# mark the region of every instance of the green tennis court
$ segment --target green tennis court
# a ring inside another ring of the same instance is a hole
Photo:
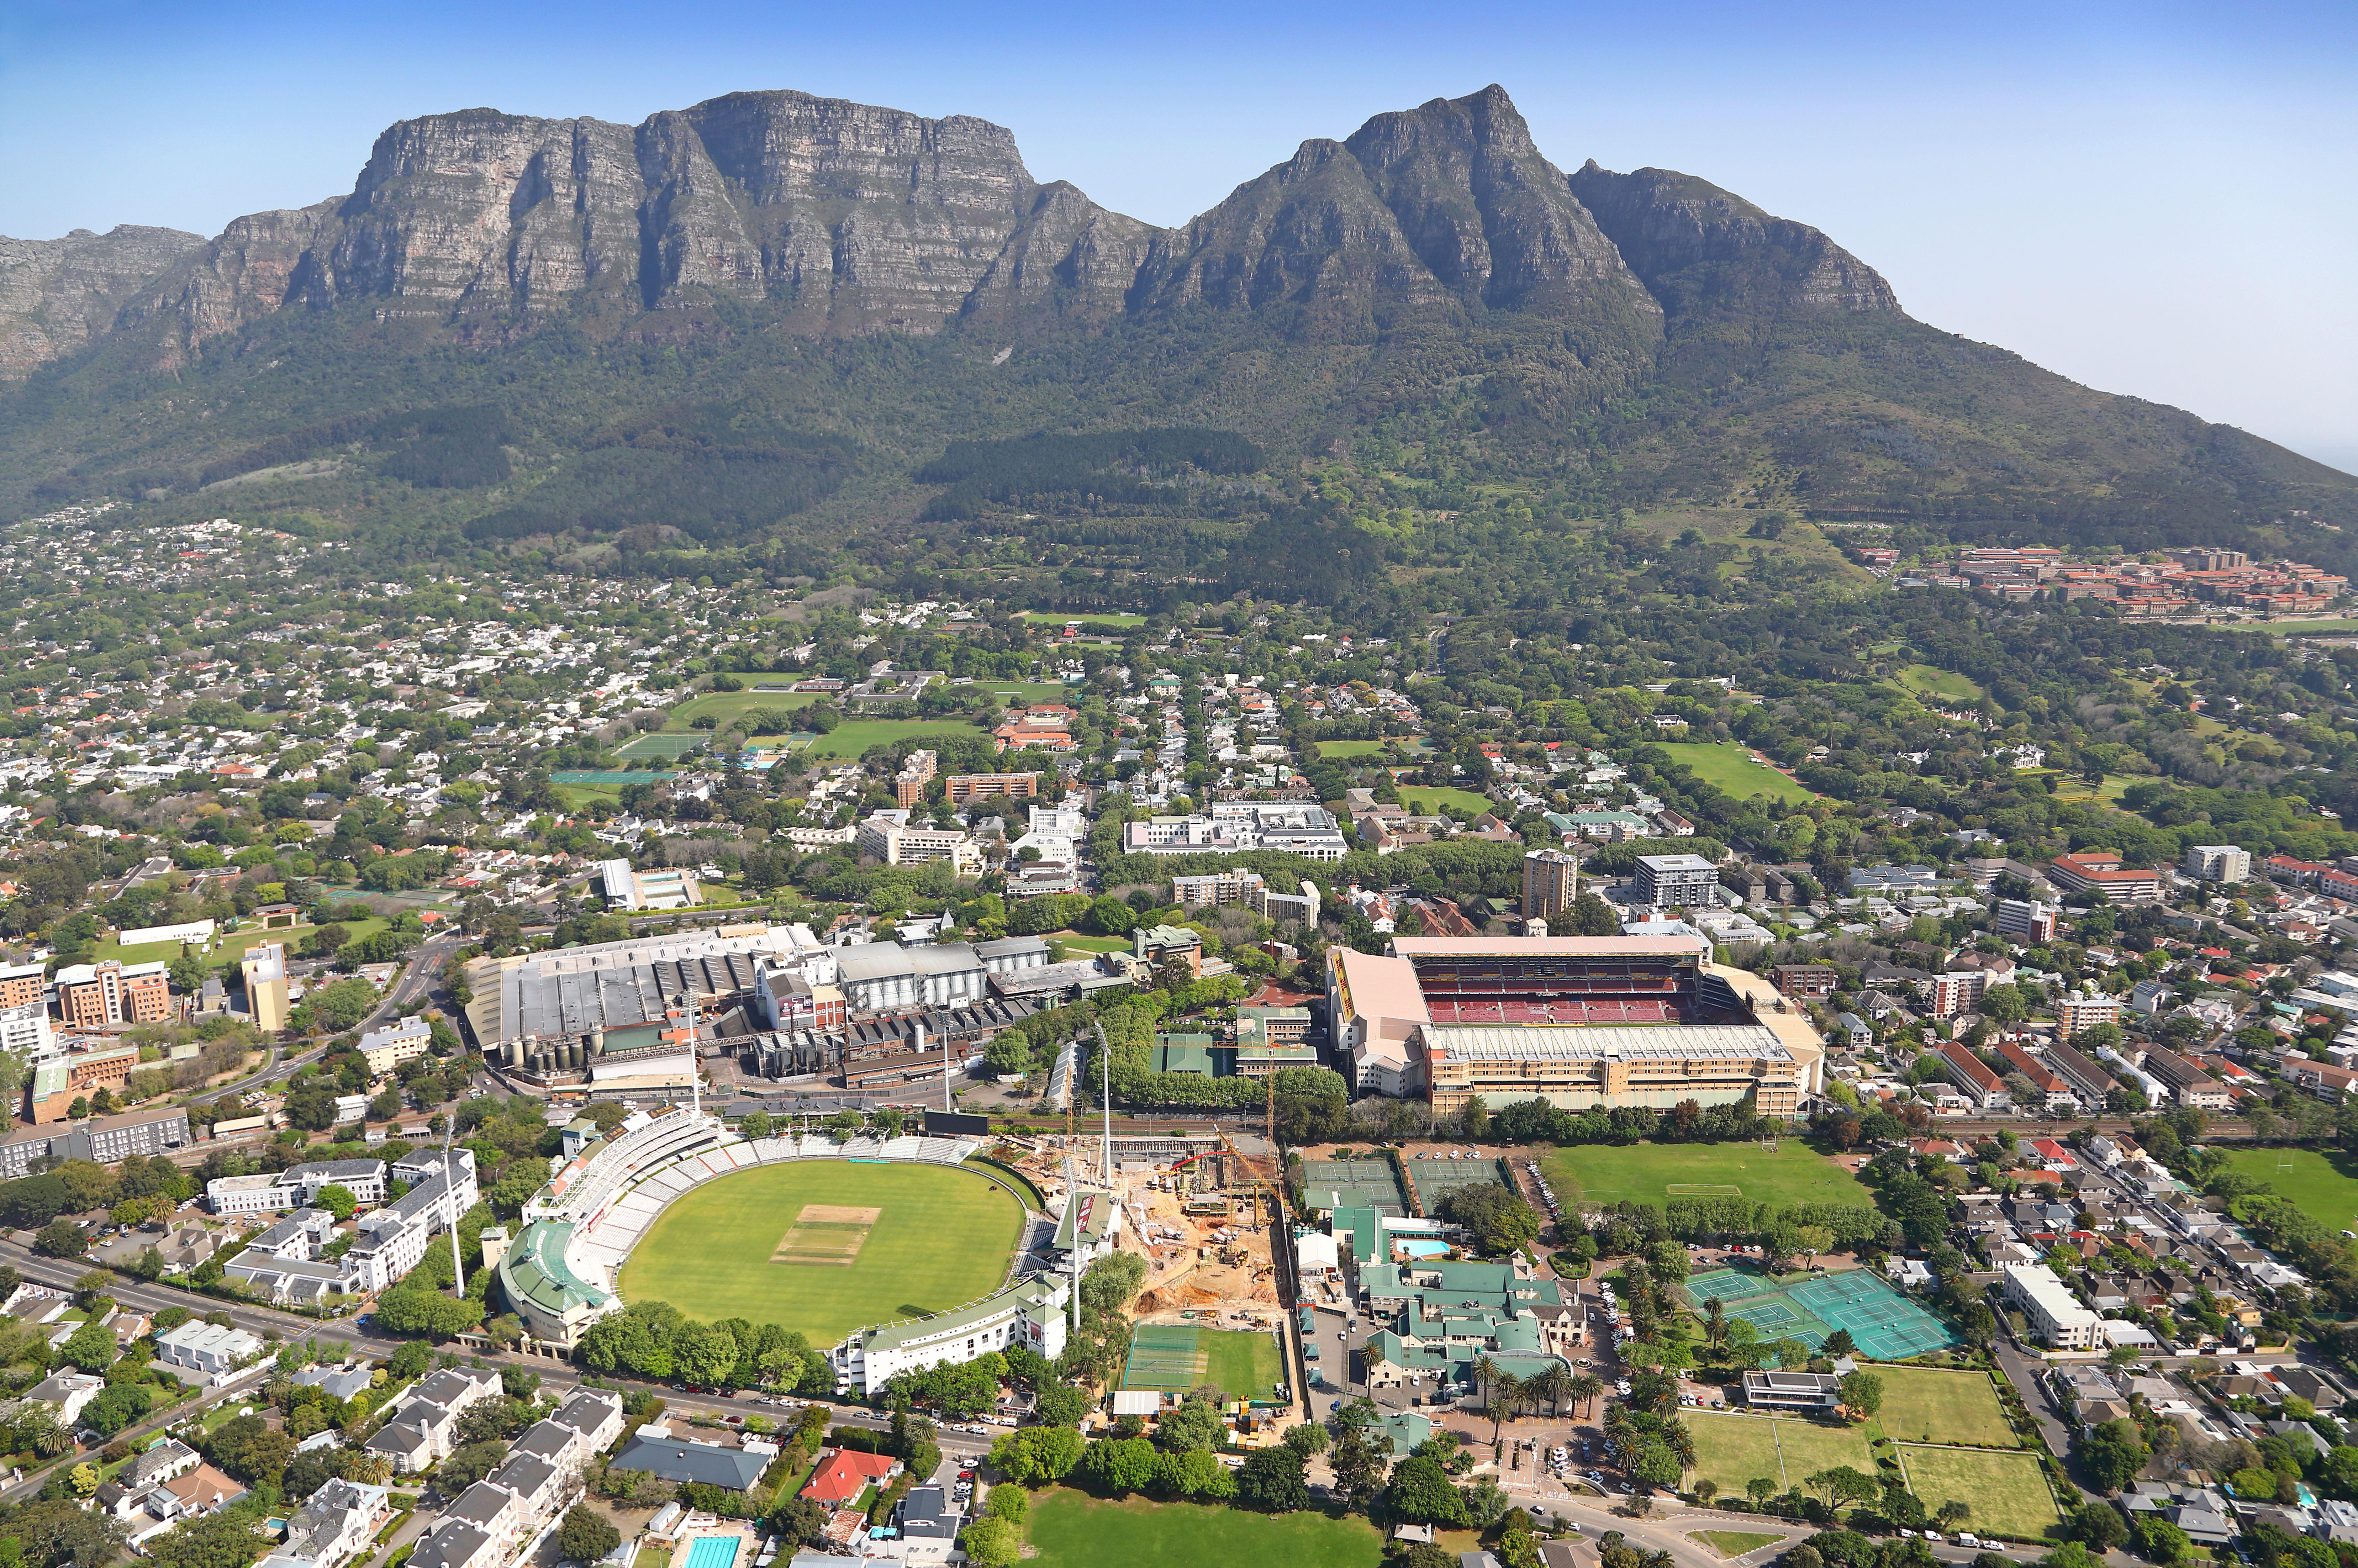
[[[1828,1274],[1785,1284],[1748,1269],[1728,1268],[1693,1276],[1682,1286],[1687,1306],[1699,1311],[1705,1300],[1720,1299],[1727,1315],[1752,1323],[1766,1337],[1799,1339],[1815,1350],[1837,1329],[1849,1332],[1860,1356],[1873,1360],[1898,1361],[1952,1347],[1959,1342],[1948,1325],[1875,1273],[1862,1269]]]
[[[1407,1215],[1408,1206],[1395,1170],[1388,1161],[1379,1159],[1310,1160],[1304,1163],[1303,1186],[1309,1204],[1323,1206],[1326,1192],[1335,1193],[1337,1206],[1371,1208],[1394,1218]]]

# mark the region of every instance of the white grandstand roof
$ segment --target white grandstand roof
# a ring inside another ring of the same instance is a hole
[[[1568,1060],[1617,1060],[1790,1059],[1790,1054],[1773,1031],[1757,1023],[1645,1026],[1454,1025],[1426,1024],[1422,1032],[1429,1052],[1458,1060],[1528,1060],[1543,1057]]]

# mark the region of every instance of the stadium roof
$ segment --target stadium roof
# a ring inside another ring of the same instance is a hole
[[[1724,1060],[1790,1059],[1791,1054],[1774,1032],[1758,1023],[1644,1026],[1547,1026],[1427,1024],[1422,1031],[1428,1052],[1457,1059],[1528,1060],[1540,1057],[1583,1060],[1602,1059]]]
[[[1395,936],[1390,944],[1393,955],[1401,958],[1438,957],[1593,957],[1687,956],[1709,952],[1710,945],[1699,937],[1617,935],[1525,937],[1483,936]]]
[[[566,1222],[543,1220],[525,1226],[499,1264],[502,1285],[554,1317],[561,1318],[573,1309],[603,1307],[609,1299],[607,1293],[575,1275],[565,1261],[565,1252],[576,1227]]]

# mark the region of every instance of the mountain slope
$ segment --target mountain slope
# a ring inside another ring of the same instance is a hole
[[[70,353],[110,328],[128,296],[180,256],[203,243],[201,236],[168,229],[121,225],[103,236],[80,229],[58,240],[40,242],[0,238],[0,378],[22,375],[37,365]]]
[[[1179,229],[1156,229],[1031,175],[1005,128],[778,92],[736,93],[630,125],[470,110],[400,122],[379,137],[349,197],[239,219],[212,240],[111,241],[112,270],[42,260],[44,282],[0,295],[0,322],[65,322],[17,339],[16,390],[0,392],[0,503],[21,508],[105,492],[193,511],[232,504],[379,530],[408,554],[533,546],[590,565],[641,552],[857,551],[891,560],[934,495],[912,475],[949,443],[1040,432],[1205,426],[1248,433],[1271,460],[1260,481],[1196,475],[1158,508],[1249,521],[1336,462],[1439,509],[1489,492],[1556,518],[1669,501],[1744,502],[1974,528],[2217,531],[2300,509],[2358,521],[2358,481],[2181,411],[2097,392],[1910,319],[1876,270],[1826,235],[1675,170],[1563,172],[1541,155],[1507,93],[1495,88],[1375,117],[1344,140],[1314,139]]]

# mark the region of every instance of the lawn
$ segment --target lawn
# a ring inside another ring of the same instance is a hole
[[[1021,1207],[1005,1190],[973,1173],[930,1166],[871,1164],[823,1160],[759,1167],[697,1186],[668,1207],[622,1266],[618,1283],[626,1300],[664,1300],[698,1321],[740,1317],[800,1330],[816,1345],[832,1345],[855,1328],[944,1311],[984,1296],[1002,1283],[1022,1224]],[[809,1204],[878,1210],[862,1240],[838,1228],[832,1234],[859,1243],[848,1264],[834,1257],[786,1263],[773,1260]]]
[[[1898,1448],[1911,1489],[1930,1512],[1936,1512],[1943,1502],[1954,1499],[1967,1504],[1971,1510],[1963,1527],[1975,1532],[2036,1541],[2061,1523],[2050,1487],[2036,1456],[2029,1454],[1901,1444]]]
[[[1750,749],[1739,743],[1662,742],[1661,748],[1703,780],[1739,801],[1758,795],[1795,805],[1815,797],[1812,791],[1766,764],[1753,761]]]
[[[672,760],[708,743],[713,736],[701,732],[662,732],[643,735],[616,748],[616,754],[626,760]]]
[[[1065,700],[1074,695],[1076,687],[1056,682],[989,681],[978,678],[974,683],[975,687],[985,691],[1001,699],[1014,698],[1025,703],[1053,703]]]
[[[1375,1568],[1384,1560],[1384,1537],[1362,1517],[1335,1518],[1313,1509],[1276,1516],[1218,1505],[1098,1500],[1074,1490],[1059,1488],[1036,1495],[1030,1513],[1029,1538],[1038,1555],[1026,1560],[1041,1568],[1135,1568],[1141,1564],[1284,1563],[1289,1568]]]
[[[1092,628],[1131,629],[1145,625],[1146,616],[1141,613],[1121,612],[1087,612],[1075,614],[1055,611],[1031,611],[1023,612],[1023,619],[1034,623],[1060,626],[1077,620],[1085,630]]]
[[[1690,1538],[1709,1545],[1724,1558],[1735,1558],[1776,1543],[1787,1539],[1786,1535],[1727,1530],[1702,1530],[1691,1532]]]
[[[1401,784],[1398,787],[1402,805],[1413,816],[1434,816],[1442,807],[1455,807],[1476,816],[1498,809],[1497,804],[1482,795],[1455,787]]]
[[[1950,706],[1978,703],[1988,695],[1979,683],[1961,674],[1923,664],[1912,664],[1901,667],[1897,674],[1899,684],[1920,698],[1930,698]]]
[[[1748,1482],[1763,1476],[1777,1483],[1779,1492],[1801,1487],[1808,1475],[1846,1465],[1872,1474],[1876,1468],[1871,1444],[1881,1433],[1874,1422],[1835,1425],[1801,1420],[1740,1414],[1690,1411],[1685,1416],[1695,1444],[1697,1465],[1689,1480],[1705,1478],[1714,1481],[1722,1493],[1743,1496]]]
[[[265,931],[258,929],[223,934],[212,952],[206,956],[207,965],[214,967],[243,956],[254,946],[268,942],[285,942],[291,951],[299,950],[317,927],[308,925]],[[100,945],[94,949],[92,962],[116,959],[126,965],[172,959],[181,951],[178,942],[159,942],[123,947],[111,943]],[[341,923],[350,941],[386,929],[389,922],[380,916]]]
[[[957,720],[848,719],[831,731],[814,738],[807,750],[813,757],[858,758],[871,747],[892,744],[904,739],[916,740],[959,738],[974,739],[979,733],[971,723]]]
[[[670,731],[687,729],[696,717],[708,715],[715,718],[724,729],[737,717],[755,708],[792,711],[819,701],[819,694],[752,690],[752,679],[748,679],[749,689],[736,692],[706,692],[671,711],[665,729]]]
[[[2304,1214],[2333,1232],[2358,1227],[2358,1158],[2335,1151],[2247,1149],[2224,1151],[2229,1167],[2238,1174],[2266,1183],[2277,1195],[2290,1200]],[[2288,1172],[2278,1168],[2288,1157],[2291,1168]]]
[[[1065,930],[1049,934],[1044,939],[1054,944],[1059,944],[1075,950],[1093,953],[1130,952],[1133,946],[1131,939],[1126,937],[1087,935]]]
[[[1894,1365],[1875,1368],[1885,1389],[1878,1418],[1886,1432],[1896,1438],[2008,1448],[2017,1446],[2020,1442],[2008,1424],[1989,1374],[1974,1371],[1955,1371]]]
[[[1381,755],[1389,746],[1397,742],[1404,753],[1412,754],[1424,749],[1421,737],[1399,737],[1392,740],[1345,740],[1318,741],[1315,748],[1321,759],[1346,760]]]
[[[1821,1202],[1868,1206],[1873,1195],[1851,1174],[1797,1139],[1780,1139],[1773,1155],[1754,1143],[1588,1145],[1553,1150],[1542,1158],[1550,1181],[1564,1201],[1597,1205],[1630,1200],[1660,1205],[1675,1195],[1704,1195],[1670,1193],[1671,1186],[1736,1187],[1747,1200],[1780,1206]]]
[[[1284,1380],[1283,1360],[1271,1335],[1267,1332],[1198,1330],[1198,1346],[1207,1353],[1206,1379],[1221,1388],[1231,1398],[1270,1398],[1271,1385]]]

